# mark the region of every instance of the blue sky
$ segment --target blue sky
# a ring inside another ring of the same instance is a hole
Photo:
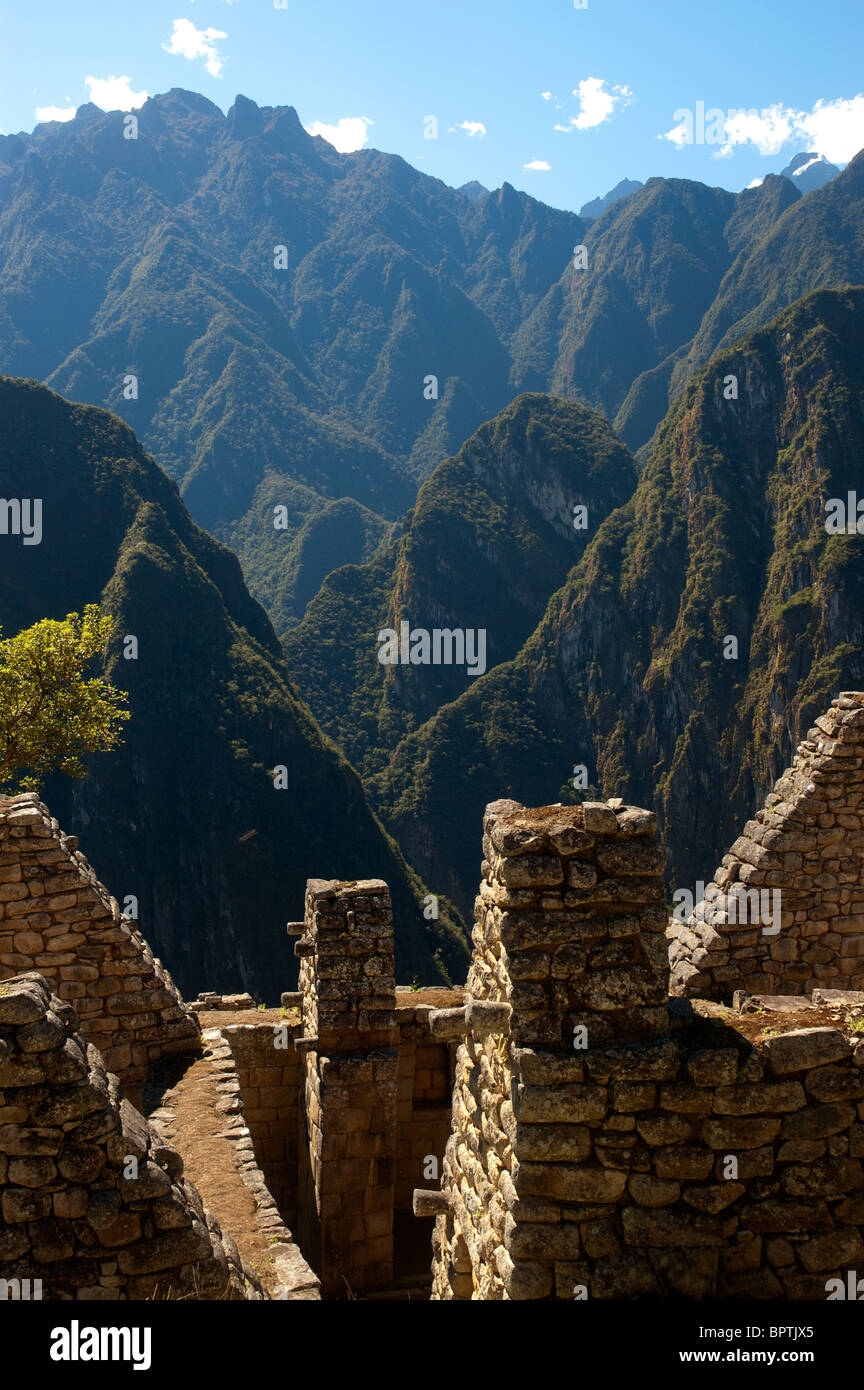
[[[92,97],[102,106],[125,106],[176,85],[201,92],[226,111],[239,91],[263,105],[292,104],[305,123],[347,148],[363,140],[455,185],[475,178],[490,188],[507,181],[558,207],[575,208],[625,177],[680,176],[738,189],[786,163],[791,155],[809,147],[843,163],[864,144],[864,8],[859,0],[824,0],[817,6],[798,0],[733,0],[709,5],[692,0],[592,0],[581,10],[569,0],[292,0],[236,0],[146,0],[138,5],[102,0],[0,0],[0,131],[32,130],[38,110],[68,112]],[[699,102],[721,114],[700,143],[697,112]],[[693,139],[684,115],[694,113]]]

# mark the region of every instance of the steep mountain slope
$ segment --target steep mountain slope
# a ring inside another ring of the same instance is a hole
[[[690,887],[709,876],[724,849],[785,764],[802,731],[838,689],[859,687],[864,676],[864,556],[861,535],[827,533],[825,503],[859,487],[864,439],[864,289],[813,293],[765,328],[720,354],[691,382],[665,421],[632,500],[608,517],[516,659],[496,668],[407,738],[372,784],[378,806],[421,872],[465,906],[475,889],[476,867],[469,851],[485,802],[505,795],[536,805],[577,796],[564,785],[574,764],[584,763],[596,788],[660,810],[669,848],[671,885]],[[729,375],[738,378],[738,399],[726,399]]]
[[[698,369],[719,348],[725,347],[762,324],[805,293],[822,288],[864,283],[864,150],[835,179],[796,202],[773,225],[768,227],[725,279],[700,328],[680,375]]]
[[[147,455],[127,426],[103,410],[72,405],[35,382],[0,378],[0,495],[43,499],[43,537],[40,545],[24,546],[19,536],[0,536],[0,623],[5,634],[98,601],[118,622],[104,668],[112,682],[128,692],[132,714],[121,750],[92,760],[92,771],[83,783],[54,778],[43,794],[68,831],[80,834],[82,846],[118,900],[135,895],[142,929],[186,991],[251,987],[272,1002],[296,977],[296,964],[283,924],[301,911],[306,878],[380,876],[390,884],[395,904],[398,975],[432,978],[463,970],[464,939],[445,911],[436,923],[423,920],[424,889],[372,815],[357,776],[322,733],[290,683],[272,627],[245,587],[236,558],[193,523],[173,484]],[[287,770],[287,788],[277,790],[273,774],[281,767]],[[128,659],[129,637],[137,639],[137,656]]]
[[[686,380],[711,354],[813,288],[861,281],[861,160],[803,199],[794,179],[776,176],[738,195],[684,180],[654,179],[592,220],[547,207],[508,185],[475,198],[374,149],[344,154],[305,131],[293,107],[263,107],[239,96],[226,117],[204,97],[177,89],[150,99],[137,113],[137,138],[124,138],[126,116],[84,105],[70,123],[41,123],[33,133],[0,137],[0,371],[40,378],[67,395],[120,413],[176,480],[196,520],[237,551],[255,597],[264,603],[280,637],[298,621],[333,559],[365,563],[413,503],[420,482],[520,391],[550,391],[604,412],[632,450],[643,448]]]
[[[574,397],[614,418],[639,375],[655,369],[694,337],[739,249],[766,219],[772,220],[799,195],[788,180],[769,179],[759,188],[735,194],[689,181],[652,178],[634,195],[615,203],[589,226],[584,239],[586,267],[569,266],[516,335],[514,381],[525,388],[547,383],[554,393]],[[633,448],[645,440],[630,438]]]
[[[40,124],[33,134],[0,138],[0,370],[40,378],[68,396],[111,408],[126,419],[179,483],[197,521],[237,546],[249,573],[270,572],[283,558],[284,531],[274,544],[272,516],[255,525],[270,495],[300,485],[321,504],[350,497],[381,518],[397,519],[411,502],[419,479],[510,398],[508,337],[558,277],[583,226],[575,215],[550,209],[507,186],[477,201],[373,149],[345,155],[306,133],[292,107],[262,108],[239,96],[227,117],[202,96],[176,90],[151,99],[139,110],[137,139],[124,139],[124,114],[84,106],[72,122]],[[293,620],[292,594],[284,611],[271,610],[280,630]],[[362,551],[364,526],[360,523],[351,544]]]
[[[647,443],[693,369],[689,356],[693,342],[682,339],[670,354],[656,366],[648,369],[636,377],[614,418],[615,429],[628,446],[636,450]],[[734,284],[754,244],[758,244],[790,206],[798,202],[798,190],[780,176],[769,175],[757,189],[747,189],[737,196],[733,209],[723,229],[723,235],[730,257],[730,264],[721,284]],[[715,296],[699,326],[699,332],[715,310],[716,287]],[[757,319],[754,327],[763,320]]]
[[[484,670],[515,656],[542,616],[550,595],[558,588],[605,517],[631,495],[637,481],[632,461],[603,418],[578,404],[527,393],[474,433],[457,455],[442,462],[421,489],[402,536],[364,567],[342,567],[329,576],[300,624],[285,638],[286,659],[300,690],[321,722],[365,775],[382,767],[400,738],[464,691],[473,679],[464,665],[381,665],[377,634],[407,621],[413,629],[483,630],[486,635]]]

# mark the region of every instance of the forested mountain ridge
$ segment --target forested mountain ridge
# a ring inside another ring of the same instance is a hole
[[[510,399],[508,338],[558,275],[583,227],[576,215],[550,209],[507,186],[477,203],[389,155],[369,149],[345,156],[304,130],[292,107],[262,108],[239,96],[227,117],[202,96],[176,90],[149,100],[137,114],[137,138],[124,139],[124,114],[83,107],[72,122],[40,125],[32,135],[0,137],[0,370],[43,380],[69,397],[109,407],[128,421],[178,482],[197,521],[238,548],[248,572],[265,574],[278,601],[272,612],[280,632],[295,619],[294,595],[275,579],[297,530],[330,500],[349,498],[392,522],[411,504],[419,478]],[[358,514],[345,558],[363,559],[368,529]],[[274,529],[273,507],[285,503],[288,527]],[[435,397],[423,385],[428,376],[438,378]]]
[[[545,611],[550,595],[558,588],[605,517],[630,497],[637,481],[632,460],[603,417],[574,402],[528,393],[519,397],[469,438],[456,456],[443,461],[423,485],[401,536],[364,566],[346,566],[329,575],[301,621],[285,638],[286,659],[309,706],[365,777],[383,767],[401,738],[463,692],[473,679],[464,665],[383,665],[377,659],[377,634],[406,620],[414,629],[481,630],[485,633],[484,670],[515,657]]]
[[[814,287],[860,281],[861,157],[828,185],[805,196],[779,175],[737,195],[685,180],[655,178],[592,221],[548,206],[508,185],[474,199],[373,148],[344,154],[305,131],[293,107],[262,107],[240,96],[226,116],[202,95],[176,89],[148,100],[136,114],[136,138],[125,138],[129,116],[84,105],[71,122],[40,124],[33,133],[0,137],[0,371],[43,380],[68,397],[107,407],[126,419],[179,485],[195,519],[236,550],[255,596],[265,603],[280,637],[298,620],[334,558],[359,564],[371,558],[432,470],[521,391],[553,392],[605,412],[632,449],[644,445],[689,373],[715,349]],[[810,231],[835,228],[814,246]]]
[[[438,920],[424,918],[425,889],[371,811],[358,777],[317,725],[289,678],[275,634],[262,608],[247,592],[236,557],[193,523],[173,484],[143,450],[129,427],[104,410],[70,404],[36,382],[0,378],[0,495],[41,499],[41,543],[30,545],[14,533],[0,535],[0,628],[9,636],[44,617],[60,618],[95,601],[117,621],[103,670],[114,685],[128,692],[130,715],[119,750],[92,758],[86,780],[52,777],[43,794],[67,832],[79,834],[83,849],[118,900],[135,896],[142,929],[184,990],[248,988],[271,1004],[296,980],[297,965],[284,924],[301,913],[307,877],[383,877],[393,892],[398,977],[461,978],[466,953],[463,932],[442,901]]]
[[[466,908],[477,877],[470,840],[487,801],[509,795],[529,805],[581,797],[567,784],[573,767],[585,766],[590,787],[660,810],[670,855],[670,881],[681,887],[709,877],[720,855],[787,761],[802,732],[838,689],[859,687],[864,676],[864,562],[859,534],[827,530],[826,503],[859,489],[864,438],[864,288],[811,294],[754,334],[714,357],[687,387],[664,423],[632,498],[604,520],[518,655],[483,676],[400,742],[388,764],[369,782],[374,802],[419,870]]]

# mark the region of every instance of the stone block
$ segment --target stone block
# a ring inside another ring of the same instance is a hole
[[[851,1047],[839,1030],[831,1026],[796,1030],[767,1039],[764,1044],[771,1070],[776,1074],[782,1074],[819,1067],[843,1060],[851,1054]]]

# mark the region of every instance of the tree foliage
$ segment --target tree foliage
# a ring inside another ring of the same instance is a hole
[[[13,637],[0,640],[0,790],[36,789],[52,769],[77,778],[86,776],[85,754],[112,750],[121,742],[120,731],[130,712],[124,708],[125,694],[97,676],[86,675],[92,661],[104,651],[114,628],[114,620],[93,604],[86,606],[82,614],[70,613],[63,621],[44,619]]]

